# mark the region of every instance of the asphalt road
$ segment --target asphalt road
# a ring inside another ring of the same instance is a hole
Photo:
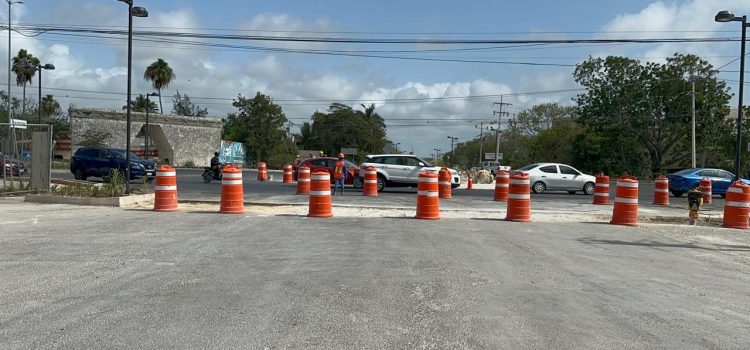
[[[688,349],[703,348],[744,349],[750,342],[749,241],[746,232],[707,227],[641,225],[637,228],[588,223],[514,223],[495,220],[447,219],[429,222],[415,219],[340,217],[325,219],[270,214],[224,215],[192,209],[174,213],[51,205],[40,206],[3,198],[0,202],[0,336],[3,349],[51,348],[70,349],[158,348],[325,349],[434,349],[457,348],[509,349]]]
[[[180,200],[207,200],[218,201],[220,196],[221,181],[213,181],[207,184],[201,180],[202,169],[177,169],[178,191]],[[258,201],[262,202],[272,200],[278,196],[287,196],[296,193],[296,184],[284,184],[278,181],[282,173],[277,172],[272,173],[276,181],[264,182],[257,182],[257,172],[253,170],[244,170],[243,175],[244,193],[247,201]],[[532,201],[536,203],[549,203],[555,205],[567,203],[583,204],[592,202],[593,197],[579,193],[572,196],[566,192],[548,192],[532,195]],[[454,202],[468,204],[472,203],[490,207],[495,190],[472,189],[474,190],[453,189]],[[380,202],[395,205],[409,206],[414,205],[416,188],[405,188],[391,187],[380,193]],[[648,206],[653,202],[654,182],[641,182],[639,186],[639,203],[643,206]],[[671,205],[683,207],[686,205],[686,196],[678,198],[670,195]],[[361,191],[349,186],[345,191],[347,196],[361,196]],[[716,208],[723,208],[723,199],[718,196],[714,196],[712,206]],[[52,177],[72,179],[72,175],[68,172],[55,172]],[[611,201],[614,201],[615,185],[613,182],[610,187]],[[351,202],[355,200],[350,198],[344,198],[338,201]],[[299,203],[305,202],[306,198],[297,198]],[[93,182],[101,179],[92,178]]]

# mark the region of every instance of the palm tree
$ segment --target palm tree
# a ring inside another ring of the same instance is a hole
[[[148,99],[142,94],[139,94],[134,101],[131,101],[131,107],[133,112],[142,112],[140,113],[146,112],[146,107],[148,103],[149,112],[158,112],[158,108],[155,102]],[[125,110],[127,109],[127,106],[123,106],[122,109]]]
[[[316,142],[315,137],[312,130],[311,124],[308,122],[304,122],[300,127],[300,133],[294,135],[296,143],[300,149],[307,150],[314,149],[316,146]]]
[[[46,118],[49,119],[50,116],[62,113],[61,112],[61,107],[58,101],[57,102],[53,95],[44,96],[40,105],[38,108],[41,108],[42,115]]]
[[[22,114],[25,118],[26,104],[26,85],[31,83],[37,69],[37,65],[40,63],[39,59],[28,53],[25,49],[20,49],[17,56],[12,59],[12,69],[16,76],[16,82],[18,86],[23,86]]]
[[[158,90],[159,94],[159,110],[163,111],[161,92],[162,88],[168,87],[169,85],[176,77],[172,69],[167,62],[160,58],[157,59],[157,60],[147,67],[144,73],[144,80],[151,82],[153,88]]]

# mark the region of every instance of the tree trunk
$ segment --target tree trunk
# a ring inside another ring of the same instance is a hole
[[[161,94],[161,89],[159,89],[159,104],[160,114],[163,114],[162,97]],[[147,106],[148,109],[151,106]]]
[[[23,91],[22,110],[22,118],[25,118],[26,116],[25,112],[26,110],[26,102],[25,98],[26,94],[26,84],[24,81],[23,87]]]

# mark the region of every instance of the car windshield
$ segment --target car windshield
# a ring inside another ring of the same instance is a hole
[[[425,165],[423,166],[428,167],[432,167],[434,166],[430,163],[422,159],[417,157],[418,161],[424,163]]]
[[[530,164],[528,165],[527,165],[516,170],[524,171],[527,170],[530,170],[536,167],[539,164]]]
[[[685,169],[674,173],[674,175],[687,175],[692,173],[696,171],[696,169]]]
[[[110,151],[113,155],[116,158],[121,159],[125,159],[125,151],[123,150],[110,149]],[[131,152],[130,153],[130,159],[133,160],[139,160],[140,158],[136,155]]]

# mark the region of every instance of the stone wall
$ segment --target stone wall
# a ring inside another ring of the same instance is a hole
[[[221,129],[222,125],[220,119],[208,117],[204,118],[154,114],[149,113],[149,133],[154,145],[159,151],[159,159],[164,160],[168,159],[169,163],[179,166],[191,162],[198,166],[207,166],[214,152],[219,150],[221,140]],[[97,109],[89,109],[69,108],[72,149],[73,153],[78,148],[83,136],[87,131],[106,132],[112,136],[106,141],[107,146],[115,148],[125,148],[126,112]],[[140,149],[142,144],[142,138],[136,138],[137,134],[145,126],[146,114],[133,112],[131,116],[131,150]]]

